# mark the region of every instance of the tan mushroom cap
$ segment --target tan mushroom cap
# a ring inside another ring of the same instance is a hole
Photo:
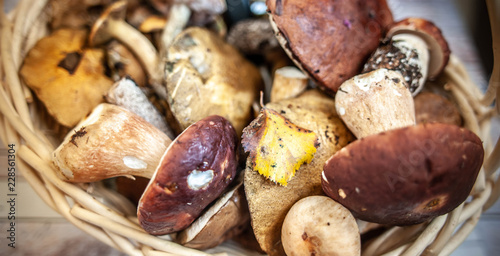
[[[420,37],[428,44],[428,48],[430,53],[430,57],[428,73],[428,78],[433,79],[440,74],[449,61],[450,51],[448,44],[441,31],[433,22],[420,18],[410,17],[395,23],[388,29],[386,36],[386,40],[390,40],[394,35],[407,33],[416,35]]]
[[[72,29],[59,29],[37,42],[27,55],[21,68],[20,73],[24,81],[37,95],[44,104],[51,115],[61,124],[67,127],[72,127],[85,117],[96,106],[103,101],[103,96],[112,85],[113,81],[105,75],[105,69],[103,65],[104,54],[103,50],[94,48],[83,48],[87,32],[83,29],[76,30]]]

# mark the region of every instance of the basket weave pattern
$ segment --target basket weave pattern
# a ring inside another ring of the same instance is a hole
[[[231,242],[224,244],[205,252],[184,247],[171,241],[169,237],[157,237],[147,234],[138,224],[134,208],[115,192],[96,185],[73,184],[62,181],[56,175],[51,159],[51,155],[59,140],[53,136],[53,127],[46,123],[44,110],[17,74],[27,52],[40,38],[48,34],[49,30],[46,25],[50,18],[45,10],[48,0],[25,0],[20,2],[13,13],[1,15],[1,52],[0,73],[2,85],[0,89],[0,139],[6,145],[15,143],[18,160],[19,171],[46,204],[80,229],[106,244],[130,255],[248,255],[252,253]],[[464,126],[478,135],[485,143],[485,161],[469,199],[453,211],[423,224],[405,227],[392,227],[374,239],[363,248],[362,255],[378,255],[386,253],[390,255],[447,255],[457,248],[474,228],[483,212],[493,205],[500,195],[500,189],[497,170],[500,165],[500,150],[498,141],[494,146],[490,137],[490,120],[499,112],[490,105],[496,97],[500,73],[500,59],[495,59],[496,66],[487,91],[484,95],[470,79],[462,63],[453,55],[441,78],[446,82],[444,87],[458,106],[464,119]],[[491,15],[492,24],[500,25],[500,20],[495,20],[495,15]],[[488,1],[490,11],[495,9],[493,1]],[[494,39],[499,36],[494,34]]]

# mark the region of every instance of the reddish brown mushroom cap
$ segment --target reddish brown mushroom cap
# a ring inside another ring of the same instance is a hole
[[[227,120],[219,116],[210,116],[193,124],[174,140],[166,151],[154,175],[139,202],[138,211],[138,217],[140,225],[149,233],[155,235],[167,234],[181,230],[190,225],[212,201],[216,199],[232,181],[236,174],[237,162],[237,137],[233,127]]]
[[[433,123],[402,128],[366,137],[350,144],[334,155],[327,161],[323,169],[322,186],[326,194],[352,211],[355,217],[366,221],[390,225],[409,225],[423,222],[433,217],[447,213],[454,209],[467,198],[473,186],[483,161],[484,152],[481,140],[471,131],[453,125]]]
[[[385,29],[393,22],[392,15],[385,0],[316,0],[312,1],[294,0],[283,1],[277,0],[268,0],[267,5],[279,39],[282,46],[296,63],[300,67],[327,92],[332,93],[336,91],[342,82],[359,73],[366,59],[377,47]]]
[[[418,35],[428,44],[428,48],[430,53],[430,57],[428,75],[429,79],[433,79],[440,74],[449,61],[450,51],[448,44],[441,31],[433,22],[420,18],[407,18],[393,24],[389,29],[386,36],[387,40],[398,34],[408,33]]]

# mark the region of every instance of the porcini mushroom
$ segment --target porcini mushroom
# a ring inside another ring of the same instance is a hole
[[[113,84],[112,80],[105,75],[105,69],[103,63],[104,53],[101,49],[89,48],[84,47],[85,39],[88,32],[84,29],[65,29],[56,30],[46,37],[42,38],[28,53],[20,70],[20,74],[25,83],[33,90],[57,122],[67,127],[72,127],[84,118],[96,106],[103,101],[103,96]]]
[[[273,102],[278,101],[284,99],[289,99],[297,96],[306,90],[308,83],[308,77],[300,70],[295,67],[289,66],[288,66],[277,69],[275,72],[272,86],[271,90],[270,101]]]
[[[203,118],[210,115],[219,115],[229,120],[239,135],[252,117],[252,105],[256,100],[262,81],[260,74],[255,65],[248,61],[234,48],[217,35],[207,29],[198,27],[190,27],[181,32],[168,49],[165,70],[167,97],[170,110],[182,129]]]
[[[347,0],[339,1],[328,0],[312,1],[294,0],[288,1],[268,0],[267,5],[270,12],[270,18],[279,42],[294,62],[318,84],[320,88],[332,95],[344,81],[359,73],[363,66],[366,59],[377,48],[385,30],[393,21],[391,12],[385,0]]]
[[[384,68],[401,72],[408,87],[414,96],[422,89],[424,84],[427,79],[433,79],[437,77],[448,63],[450,52],[448,45],[439,28],[433,22],[420,18],[407,18],[392,25],[388,30],[385,41],[372,55],[364,67],[363,72],[367,72],[381,68]]]
[[[107,102],[121,106],[131,111],[153,125],[172,139],[175,137],[174,133],[163,116],[149,100],[142,90],[134,83],[134,81],[128,78],[122,78],[113,85],[105,96]]]
[[[225,118],[218,116],[209,116],[193,124],[183,131],[170,145],[161,158],[155,172],[139,202],[137,214],[139,222],[146,232],[155,235],[161,235],[175,232],[187,228],[202,212],[208,205],[221,195],[226,188],[235,178],[238,161],[237,151],[238,139],[232,126]]]
[[[118,176],[125,176],[129,177],[136,176],[151,178],[161,157],[171,141],[165,134],[143,119],[122,107],[106,103],[102,103],[95,108],[90,115],[76,126],[53,153],[53,161],[60,178],[69,182],[92,182]]]
[[[335,97],[335,107],[337,112],[347,126],[358,139],[369,135],[378,133],[392,129],[408,126],[415,124],[415,116],[414,101],[412,96],[405,84],[402,75],[398,72],[382,68],[368,73],[358,75],[344,82],[340,87]]]
[[[414,97],[415,113],[417,123],[430,123],[434,122],[451,124],[459,126],[462,126],[463,122],[463,119],[460,112],[455,104],[443,96],[439,94],[428,91],[421,92]]]
[[[330,198],[325,196],[310,196],[297,201],[289,210],[284,220],[281,234],[281,238],[286,255],[290,256],[299,255],[336,255],[355,256],[361,254],[361,239],[356,221],[348,209]]]
[[[453,125],[435,123],[431,124],[423,124],[401,128],[365,137],[350,144],[332,156],[325,164],[322,175],[322,187],[326,194],[343,205],[351,211],[355,217],[366,221],[389,225],[408,225],[420,223],[451,211],[466,200],[474,184],[483,161],[484,153],[482,142],[479,137],[469,130]]]
[[[177,242],[187,247],[199,249],[205,249],[212,248],[231,238],[240,234],[248,225],[250,219],[247,202],[245,198],[242,179],[233,188],[219,197],[215,203],[209,208],[187,228],[179,232],[175,238]]]

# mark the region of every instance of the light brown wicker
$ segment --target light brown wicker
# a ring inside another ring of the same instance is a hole
[[[49,0],[21,0],[14,11],[8,15],[2,12],[1,19],[1,51],[0,74],[2,86],[0,88],[0,138],[5,145],[14,144],[17,155],[19,171],[46,204],[83,231],[112,247],[131,255],[251,255],[256,253],[248,251],[231,242],[227,242],[215,248],[204,252],[187,248],[170,241],[169,236],[159,237],[152,236],[142,231],[134,215],[136,210],[119,195],[100,186],[92,186],[62,182],[56,175],[51,160],[51,154],[58,142],[54,136],[53,127],[45,122],[45,113],[17,74],[26,52],[35,44],[37,40],[48,33],[47,23],[49,19],[48,12],[44,11]],[[459,106],[465,121],[465,127],[479,135],[484,142],[486,156],[483,166],[469,199],[450,213],[436,218],[429,222],[413,226],[391,228],[378,236],[363,248],[362,255],[448,255],[459,246],[474,228],[483,212],[491,206],[500,195],[500,188],[497,170],[500,166],[500,152],[499,141],[495,146],[490,137],[490,119],[499,113],[491,105],[499,93],[500,77],[500,5],[498,1],[487,0],[494,39],[495,66],[487,92],[483,94],[471,80],[461,62],[453,55],[442,77],[445,82],[444,88]]]

